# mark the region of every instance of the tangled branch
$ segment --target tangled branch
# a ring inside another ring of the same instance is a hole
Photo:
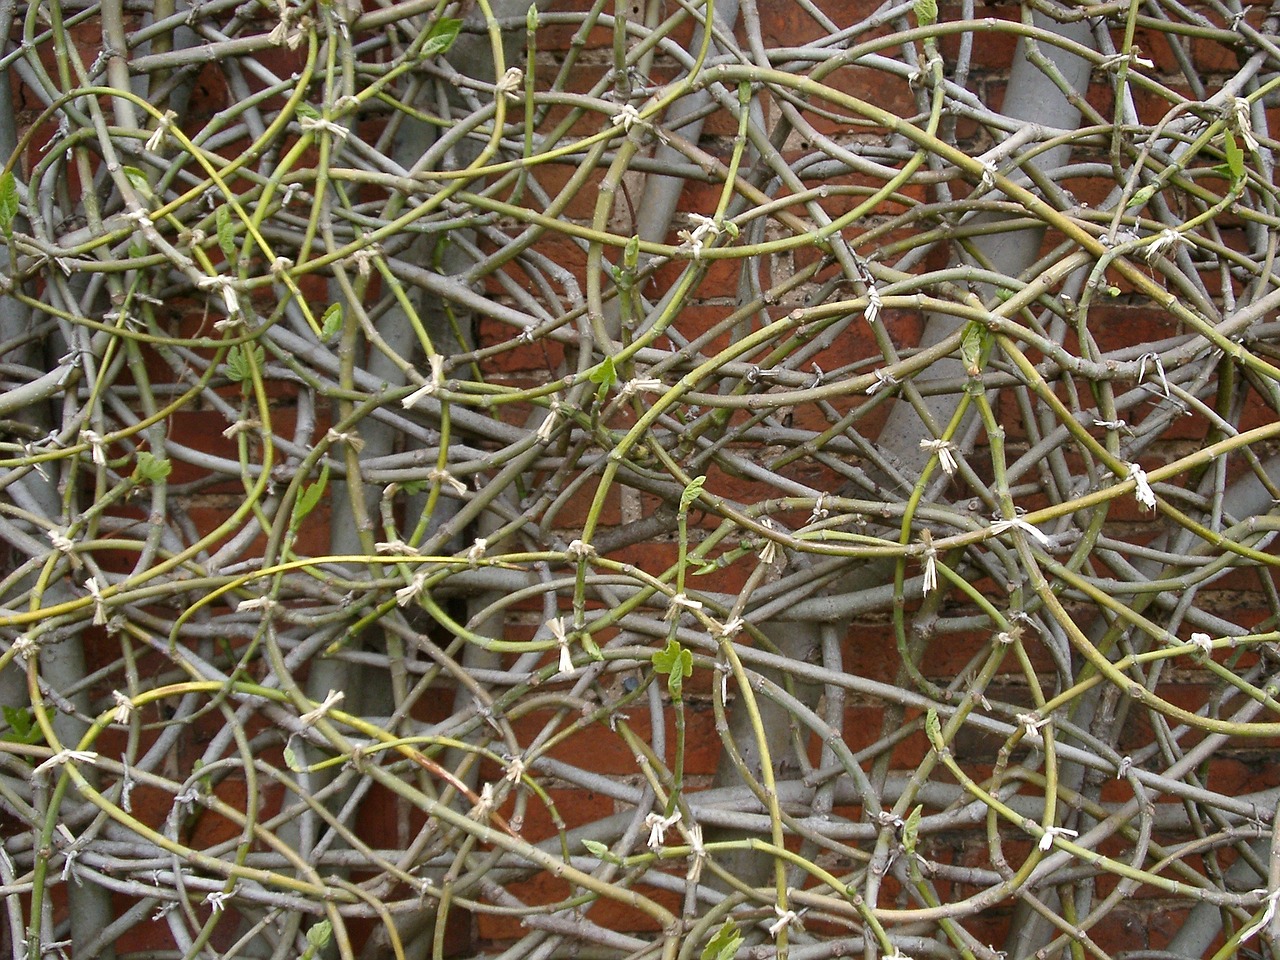
[[[4,939],[14,957],[171,949],[181,956],[686,956],[907,957],[1226,955],[1274,941],[1276,772],[1253,752],[1280,734],[1276,696],[1277,358],[1276,16],[1260,7],[1038,3],[977,19],[972,4],[787,9],[751,2],[640,7],[306,3],[31,4],[9,11],[0,211],[5,277],[0,325],[0,532],[9,552],[0,585]],[[1186,920],[1133,946],[1114,927],[1139,892]]]

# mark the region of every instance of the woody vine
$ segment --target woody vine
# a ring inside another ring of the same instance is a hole
[[[1247,756],[1280,735],[1276,685],[1280,291],[1274,123],[1280,77],[1277,12],[1229,3],[1025,3],[985,16],[971,4],[796,5],[782,38],[765,3],[242,2],[162,0],[143,11],[111,0],[1,8],[0,343],[0,659],[1,945],[14,958],[142,956],[644,957],[1199,957],[1272,950],[1280,877],[1274,777],[1237,789],[1214,762]],[[1139,894],[1177,920],[1161,941],[1119,948],[1106,924]],[[602,743],[635,764],[622,776],[600,767]],[[984,62],[991,41],[1009,41],[1011,62]],[[606,812],[560,801],[606,797]],[[709,736],[718,767],[696,766]]]

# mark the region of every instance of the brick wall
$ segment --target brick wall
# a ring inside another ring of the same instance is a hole
[[[409,956],[535,951],[540,933],[560,938],[560,952],[699,951],[731,913],[755,955],[1212,955],[1262,910],[1261,879],[1221,877],[1270,833],[1276,766],[1272,504],[1239,508],[1246,475],[1274,454],[1274,180],[1269,133],[1278,101],[1266,90],[1280,64],[1261,5],[1249,6],[1235,27],[1212,5],[1138,10],[1126,95],[1136,116],[1115,128],[1118,74],[1103,45],[1082,94],[1071,165],[1048,194],[1052,213],[1022,201],[1007,157],[982,174],[945,153],[861,208],[910,157],[903,135],[873,109],[927,127],[935,85],[903,62],[906,32],[920,11],[889,16],[862,2],[744,4],[734,23],[738,61],[722,52],[719,94],[731,105],[746,82],[765,135],[799,175],[786,184],[735,139],[739,119],[713,102],[694,144],[652,115],[605,138],[620,108],[615,50],[635,60],[630,76],[642,111],[700,33],[677,9],[651,61],[641,12],[567,1],[543,11],[531,62],[517,17],[506,60],[528,70],[536,103],[515,87],[492,166],[460,177],[456,194],[438,171],[466,167],[485,148],[495,75],[484,34],[465,35],[447,59],[403,55],[437,19],[424,12],[391,26],[335,7],[195,9],[184,43],[224,54],[169,55],[134,11],[71,17],[79,67],[53,55],[62,26],[37,26],[11,80],[23,194],[8,250],[27,319],[4,331],[7,390],[33,382],[39,370],[65,365],[68,384],[7,415],[10,560],[1,591],[10,782],[52,761],[31,790],[1,799],[15,916],[33,944],[70,939],[75,955],[307,950],[306,932],[329,920],[341,955]],[[1040,116],[992,122],[1006,99],[1023,8],[939,4],[936,48],[966,94],[948,90],[938,138],[977,158]],[[173,124],[204,151],[198,162],[140,103],[125,112],[102,91],[78,98],[63,130],[46,99],[106,45],[103,16],[151,47],[130,46],[135,80],[146,75],[157,113],[185,101]],[[637,309],[651,321],[683,289],[662,333],[612,327],[622,247],[654,204],[649,167],[659,141],[677,145],[684,184],[666,233],[644,237]],[[985,219],[1037,248],[999,296],[990,285],[1008,252],[966,234],[966,198],[985,203]],[[1258,102],[1242,180],[1221,137],[1179,154],[1214,124],[1245,145],[1244,120],[1205,101],[1225,85]],[[406,146],[448,112],[486,133],[415,171]],[[986,351],[975,376],[955,362],[916,363],[921,338],[974,335]],[[677,508],[686,480],[706,476],[688,510],[687,594],[702,606],[681,609]],[[695,656],[678,702],[651,658],[672,639]],[[726,171],[739,162],[737,233],[702,233],[725,192]],[[524,130],[582,142],[520,174]],[[1207,947],[1187,947],[1200,899],[1235,912]],[[963,462],[955,479],[919,452],[955,416],[954,449]],[[685,816],[652,851],[646,819],[678,792]],[[696,820],[711,847],[700,901],[686,887]],[[1124,47],[1124,9],[1079,11],[1109,18],[1091,43]],[[1150,241],[1204,213],[1184,247],[1150,255]],[[436,389],[407,409],[400,400],[434,376],[424,347],[446,355]],[[1117,209],[1115,189],[1143,169],[1147,202]],[[1228,327],[1249,355],[1221,361],[1209,332]],[[1130,462],[1156,477],[1157,509],[1143,509]],[[24,442],[49,451],[50,477],[20,463]],[[232,277],[239,316],[199,277]],[[163,477],[128,479],[153,450],[172,470]],[[1061,265],[1101,264],[1099,285],[1081,287]],[[993,520],[1025,517],[1047,541],[1018,526],[975,537]],[[947,766],[927,727],[932,709],[947,729]],[[919,804],[925,819],[911,851],[902,819]],[[53,250],[58,237],[88,223],[86,246]],[[341,303],[343,327],[316,334],[327,307]],[[294,505],[323,476],[328,486],[301,517]],[[910,57],[928,58],[924,29],[907,35]],[[613,208],[597,219],[597,191],[617,186]],[[1205,633],[1218,643],[1211,658],[1185,644]],[[283,19],[291,48],[261,40]],[[826,72],[854,43],[868,56]],[[733,614],[748,624],[731,642],[722,628]],[[917,386],[940,422],[917,417]],[[67,672],[54,662],[67,649],[85,662]],[[368,235],[418,204],[419,216]],[[1030,301],[1002,307],[1048,275]]]

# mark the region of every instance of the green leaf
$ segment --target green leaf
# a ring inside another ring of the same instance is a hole
[[[213,780],[211,775],[207,774],[199,778],[198,783],[206,794],[212,793],[213,785]],[[194,774],[198,774],[206,765],[204,761],[200,758],[196,758],[192,766],[192,770]]]
[[[937,0],[915,0],[914,10],[918,24],[921,26],[931,25],[937,21],[938,9]]]
[[[923,806],[919,804],[909,815],[904,822],[902,840],[904,848],[907,854],[914,854],[917,843],[919,826],[922,814]]]
[[[638,264],[640,244],[640,239],[638,235],[634,235],[628,241],[624,248],[623,263],[625,268],[629,271],[634,271]]]
[[[603,399],[609,388],[617,382],[617,371],[611,356],[606,356],[603,362],[592,371],[588,376],[589,381],[598,384],[597,399]]]
[[[294,772],[301,772],[306,768],[300,762],[289,740],[285,745],[283,749],[283,758],[288,768]]]
[[[240,345],[235,345],[228,352],[226,359],[227,375],[229,380],[239,383],[251,379],[254,363],[259,369],[265,363],[265,356],[263,348],[256,344],[252,349],[251,355]],[[252,357],[253,364],[249,362]]]
[[[744,940],[735,923],[731,918],[726,920],[702,951],[701,960],[732,960]]]
[[[300,117],[312,120],[317,120],[322,119],[322,114],[313,105],[306,103],[300,103],[296,109],[296,114]]]
[[[690,481],[683,491],[680,503],[679,512],[682,514],[686,513],[690,507],[698,498],[702,492],[706,480],[706,476],[700,476]]]
[[[526,26],[527,32],[532,33],[537,31],[539,23],[539,13],[536,4],[530,4],[526,17]]]
[[[926,714],[925,723],[925,731],[931,745],[935,749],[940,751],[944,749],[945,745],[943,741],[942,736],[940,721],[936,710],[931,708]]]
[[[296,531],[304,519],[318,504],[326,488],[329,474],[329,468],[327,464],[323,467],[318,480],[304,488],[295,501],[290,522],[290,529]]]
[[[33,716],[29,708],[17,708],[9,706],[2,706],[0,710],[9,729],[0,739],[4,741],[29,745],[42,743],[44,739],[41,731],[34,721]]]
[[[31,729],[32,719],[28,708],[15,708],[7,705],[0,708],[6,723],[16,735],[23,736]]]
[[[323,919],[309,928],[306,934],[306,939],[309,945],[317,950],[322,949],[328,944],[332,936],[332,925],[328,919]]]
[[[14,221],[20,209],[20,202],[15,175],[12,171],[6,171],[0,178],[0,229],[4,230],[6,236],[12,237]]]
[[[669,639],[665,648],[661,651],[655,651],[650,658],[657,673],[668,674],[679,672],[686,677],[692,674],[693,660],[691,652],[683,648],[681,644],[674,639]]]
[[[583,839],[583,845],[588,851],[593,856],[600,860],[608,862],[614,862],[617,858],[611,854],[607,845],[601,842],[589,839]]]
[[[654,653],[651,658],[655,670],[661,674],[668,674],[668,688],[672,698],[678,700],[682,697],[683,680],[693,673],[693,660],[692,653],[684,648],[674,639],[669,639],[665,649]]]
[[[332,303],[325,311],[321,319],[321,332],[322,340],[327,343],[336,338],[342,328],[344,317],[342,303]]]
[[[611,356],[606,356],[601,364],[587,376],[590,381],[597,384],[596,399],[598,403],[603,401],[608,391],[617,381],[617,371]]]
[[[151,185],[145,173],[141,170],[135,167],[129,166],[123,166],[121,169],[126,178],[134,189],[145,198],[149,198],[153,195]]]
[[[225,204],[218,207],[215,213],[216,232],[219,245],[228,261],[233,261],[236,257],[235,228],[230,206]]]
[[[1140,189],[1132,196],[1127,205],[1127,209],[1139,208],[1145,206],[1157,192],[1158,188],[1158,184],[1149,184]]]
[[[967,374],[972,377],[980,376],[985,362],[985,354],[990,342],[990,334],[986,327],[977,321],[970,321],[966,326],[962,334],[961,353],[966,369]]]
[[[584,632],[580,634],[580,641],[584,650],[592,661],[600,662],[604,660],[603,654],[598,645],[588,633]]]
[[[151,483],[157,483],[166,479],[172,471],[172,463],[167,459],[158,458],[148,451],[141,451],[137,454],[135,468],[132,475],[135,482],[144,480]]]
[[[1243,180],[1245,175],[1245,163],[1244,152],[1239,146],[1233,133],[1229,130],[1224,133],[1225,141],[1225,157],[1232,180],[1237,182]]]
[[[450,49],[459,34],[462,23],[460,19],[446,18],[441,18],[431,28],[422,49],[421,57],[425,59],[445,53]]]

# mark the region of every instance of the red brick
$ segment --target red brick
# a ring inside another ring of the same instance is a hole
[[[561,829],[570,829],[605,818],[613,813],[614,803],[610,798],[585,790],[551,788],[546,791],[556,808],[561,824],[557,826],[551,812],[540,798],[530,792],[527,796],[523,821],[519,826],[511,820],[516,805],[513,799],[504,804],[500,812],[522,838],[533,844],[557,835]]]

